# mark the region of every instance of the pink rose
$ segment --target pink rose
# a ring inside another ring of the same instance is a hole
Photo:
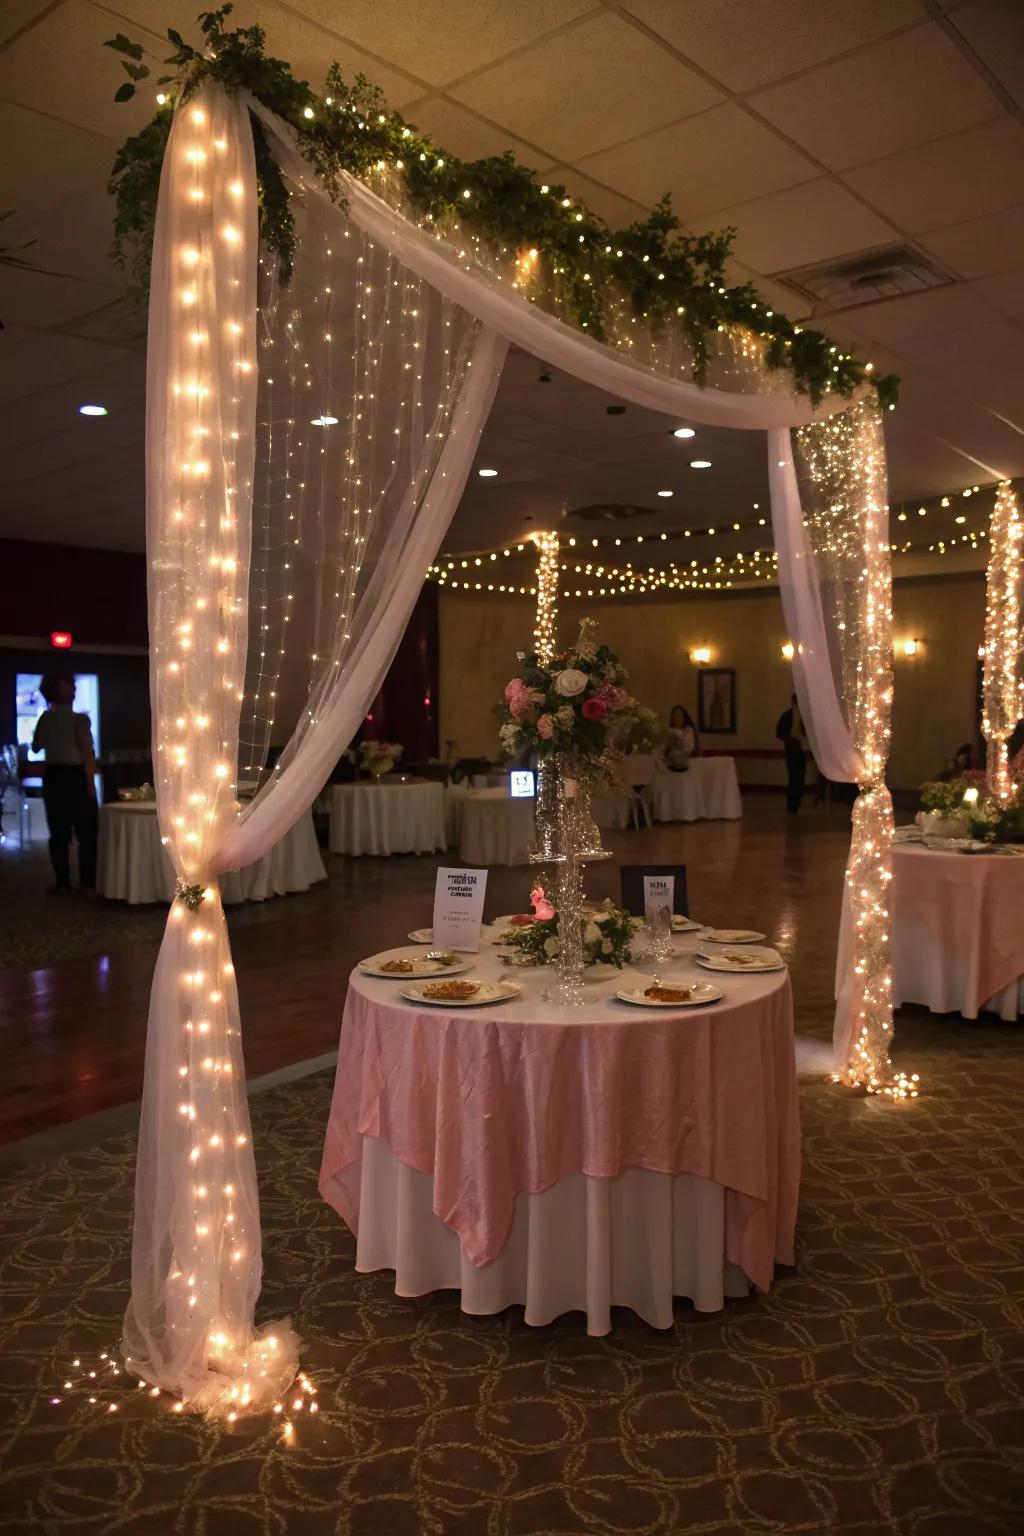
[[[554,917],[555,909],[546,896],[542,886],[536,885],[531,891],[530,898],[534,911],[534,919],[539,922],[548,921]]]
[[[509,703],[509,707],[510,713],[515,720],[521,722],[527,714],[531,712],[530,700],[528,695],[516,695]]]
[[[510,703],[526,691],[526,686],[521,678],[513,678],[507,684],[504,691],[504,698]]]
[[[537,721],[537,729],[540,736],[545,740],[549,740],[553,737],[555,729],[555,723],[553,717],[547,713],[543,713]]]
[[[608,705],[602,698],[593,697],[584,701],[581,708],[581,712],[586,719],[593,722],[603,721],[608,711]]]

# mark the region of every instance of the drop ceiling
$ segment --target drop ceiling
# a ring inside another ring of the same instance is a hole
[[[463,158],[510,149],[620,225],[641,216],[667,189],[687,229],[737,228],[732,278],[754,281],[770,301],[797,319],[809,318],[904,380],[902,404],[887,420],[893,502],[915,501],[1024,473],[1024,4],[1016,0],[515,0],[237,0],[235,20],[265,26],[268,47],[318,87],[331,58],[380,82],[392,106]],[[7,0],[0,10],[0,130],[6,161],[0,207],[13,209],[4,238],[36,241],[29,254],[48,274],[0,272],[0,451],[0,535],[126,549],[143,547],[144,318],[125,301],[123,276],[108,260],[112,207],[104,187],[116,147],[148,117],[150,98],[114,105],[117,62],[101,43],[121,29],[145,44],[148,62],[163,60],[167,25],[192,34],[198,0]],[[610,417],[607,398],[557,374],[546,384],[534,359],[512,356],[477,461],[500,472],[488,481],[473,476],[447,543],[449,548],[498,545],[555,520],[574,529],[573,509],[609,500],[651,507],[651,529],[745,518],[767,496],[762,439],[702,429],[691,443],[672,438],[672,422],[635,409]],[[920,253],[948,279],[935,288],[835,312],[786,285],[785,274],[894,246]],[[110,415],[90,422],[76,413],[83,400],[102,400]],[[695,456],[712,460],[710,471],[689,469]]]

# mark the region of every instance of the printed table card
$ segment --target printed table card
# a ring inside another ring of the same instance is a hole
[[[433,944],[435,948],[478,953],[487,878],[487,870],[440,868],[437,874],[433,915]]]
[[[670,875],[644,875],[643,880],[644,908],[645,921],[650,924],[654,919],[654,913],[661,908],[667,909],[670,925],[674,901],[675,876]]]

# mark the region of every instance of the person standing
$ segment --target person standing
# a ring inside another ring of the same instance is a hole
[[[96,883],[98,819],[96,800],[96,761],[89,715],[74,712],[75,682],[71,675],[56,674],[43,677],[40,690],[48,706],[37,722],[31,750],[45,753],[44,802],[49,834],[49,850],[55,878],[52,893],[70,892],[70,845],[73,832],[78,844],[79,884],[84,893],[94,894]]]
[[[776,737],[783,742],[787,775],[787,812],[795,816],[799,811],[805,788],[807,756],[807,740],[796,694],[792,693],[790,706],[779,718],[776,729]]]

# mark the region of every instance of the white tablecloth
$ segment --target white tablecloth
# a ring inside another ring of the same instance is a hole
[[[612,1180],[570,1173],[540,1195],[519,1195],[508,1242],[497,1260],[478,1269],[463,1252],[458,1236],[433,1213],[433,1178],[400,1162],[384,1139],[363,1137],[357,1271],[394,1270],[396,1295],[414,1298],[438,1289],[459,1289],[464,1313],[487,1316],[522,1303],[527,1324],[542,1326],[571,1310],[586,1310],[590,1334],[608,1333],[612,1306],[627,1306],[655,1328],[673,1326],[673,1296],[689,1298],[697,1311],[718,1311],[727,1297],[745,1296],[751,1287],[741,1268],[723,1260],[726,1189],[719,1183],[688,1174],[674,1175],[630,1168]]]
[[[692,821],[700,819],[739,819],[743,813],[734,759],[730,757],[699,757],[692,759],[686,772],[673,772],[660,768],[650,784],[654,820],[659,821]]]
[[[446,793],[446,819],[449,846],[457,847],[462,864],[479,867],[526,865],[534,835],[534,800],[511,798],[507,788],[467,789],[461,786],[451,786]]]
[[[443,850],[446,846],[445,823],[445,790],[440,783],[361,783],[330,786],[330,819],[329,848],[332,853],[380,856],[402,853],[422,854]]]
[[[161,840],[154,802],[125,802],[108,804],[99,809],[98,890],[101,896],[134,904],[173,901],[175,893],[175,874]],[[221,900],[226,905],[302,891],[327,877],[314,831],[311,811],[306,813],[266,856],[247,868],[220,876]]]

